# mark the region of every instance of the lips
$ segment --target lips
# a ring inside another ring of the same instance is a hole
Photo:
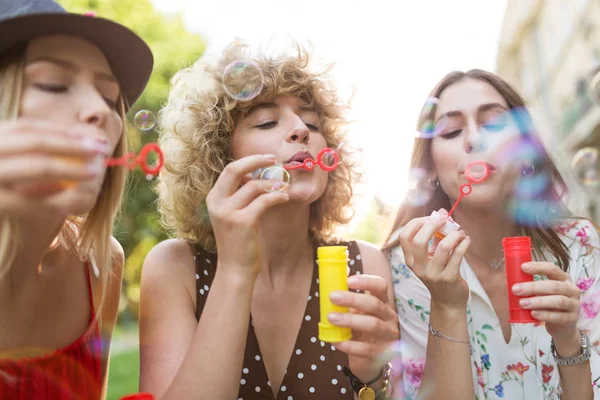
[[[301,151],[296,152],[290,159],[285,162],[288,164],[293,164],[291,165],[301,164],[308,158],[313,158],[312,154],[309,152],[305,150],[301,150]]]

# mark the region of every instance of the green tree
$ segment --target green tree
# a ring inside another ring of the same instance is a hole
[[[96,16],[114,20],[130,28],[145,40],[153,51],[155,63],[153,73],[145,92],[128,114],[130,123],[138,110],[150,110],[156,114],[168,95],[169,81],[177,71],[193,62],[203,54],[207,43],[199,36],[187,31],[180,15],[164,15],[155,10],[150,0],[58,0],[68,11],[76,13],[92,11]],[[124,291],[127,301],[124,305],[131,311],[130,316],[136,316],[140,277],[142,264],[147,253],[153,245],[166,238],[166,233],[161,229],[155,205],[156,196],[153,191],[152,185],[140,171],[136,169],[131,175],[121,217],[116,228],[116,236],[124,248],[127,259],[124,276]],[[141,131],[131,123],[128,136],[132,151],[138,152],[142,145],[156,141],[158,135],[153,131]]]

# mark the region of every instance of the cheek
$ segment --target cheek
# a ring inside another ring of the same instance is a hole
[[[30,87],[26,87],[23,92],[20,106],[19,117],[33,118],[37,119],[54,120],[61,120],[64,118],[63,114],[68,107],[65,107],[65,100],[55,95],[36,90]]]
[[[124,126],[123,122],[117,113],[113,113],[110,118],[106,125],[105,130],[107,137],[112,146],[113,154],[116,149],[117,145],[121,139],[123,135],[124,131]]]

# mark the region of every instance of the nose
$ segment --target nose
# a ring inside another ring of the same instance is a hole
[[[481,134],[477,125],[474,121],[470,121],[467,125],[467,133],[465,136],[465,144],[464,148],[466,153],[471,153],[475,151],[482,151],[482,139]]]
[[[294,119],[294,124],[287,136],[287,142],[299,142],[303,144],[308,144],[310,139],[310,131],[304,122],[300,118],[296,116]]]
[[[79,120],[84,123],[94,125],[99,128],[104,128],[108,118],[112,110],[109,106],[106,101],[94,87],[82,90],[82,94],[79,100],[81,105],[79,116]]]

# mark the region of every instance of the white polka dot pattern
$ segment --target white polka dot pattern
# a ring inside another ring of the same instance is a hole
[[[354,395],[341,366],[347,365],[347,355],[335,349],[332,343],[327,343],[318,339],[319,305],[319,288],[318,267],[315,263],[310,290],[306,297],[306,308],[289,363],[279,387],[278,392],[273,395],[260,350],[254,331],[254,322],[251,317],[244,363],[242,367],[238,400],[258,398],[268,400],[273,400],[277,397],[289,400],[300,399],[319,399],[353,400]],[[197,302],[201,311],[210,291],[217,263],[216,256],[202,253],[196,259],[196,274]],[[349,275],[360,274],[362,267],[360,255],[356,255],[357,247],[349,244]]]

